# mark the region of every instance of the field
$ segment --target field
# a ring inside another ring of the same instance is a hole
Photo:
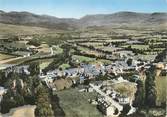
[[[78,46],[78,49],[81,51],[89,51],[89,49],[87,48]]]
[[[22,106],[11,109],[10,112],[2,115],[0,114],[1,117],[27,117],[27,116],[31,117],[35,117],[34,113],[36,106],[24,105],[26,106]]]
[[[94,48],[96,48],[104,51],[112,52],[116,50],[117,49],[119,48],[109,47],[102,46],[98,46]]]
[[[134,57],[135,59],[136,57],[136,59],[140,57],[141,58],[144,60],[149,60],[150,61],[155,59],[156,55],[150,55],[152,54],[148,55],[150,54],[146,55],[139,54],[139,55]]]
[[[109,65],[107,64],[112,64],[113,62],[109,60],[103,59],[99,59],[90,63],[101,63],[106,64]]]
[[[60,104],[65,113],[66,117],[103,117],[102,115],[97,109],[95,105],[91,105],[88,101],[88,99],[94,99],[96,96],[96,94],[92,93],[83,92],[79,92],[78,89],[68,89],[70,90],[66,90],[58,92],[57,93],[60,100]]]
[[[94,59],[96,58],[84,57],[86,56],[73,55],[72,59],[73,58],[77,59],[81,62],[88,62],[96,60]]]
[[[147,45],[132,45],[131,48],[140,49],[146,49],[150,47]]]
[[[160,76],[156,78],[156,82],[155,82],[157,89],[157,101],[164,102],[166,102],[166,92],[167,94],[166,90],[167,86],[166,87],[167,81],[167,76]]]
[[[31,63],[35,62],[39,62],[40,69],[44,69],[45,68],[52,62],[53,62],[53,59],[52,58],[50,59],[37,60],[36,60]]]
[[[29,57],[16,57],[18,58],[14,58],[9,60],[4,63],[8,64],[19,64],[24,63],[22,62],[32,59]]]
[[[4,54],[0,53],[0,61],[3,60],[14,58],[16,57],[12,55]]]
[[[26,26],[17,25],[5,24],[0,23],[0,28],[1,26],[0,30],[0,34],[3,35],[19,34],[23,35],[24,34],[28,35],[26,34],[45,34],[49,32],[53,32],[57,30],[53,30],[53,31],[49,29],[45,28],[38,27]]]
[[[69,68],[71,66],[68,64],[63,64],[58,67],[64,69],[62,70]]]
[[[58,46],[54,46],[52,47],[55,54],[59,54],[63,53],[63,49]]]

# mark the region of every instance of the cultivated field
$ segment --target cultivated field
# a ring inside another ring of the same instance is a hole
[[[31,34],[29,35],[34,34],[47,34],[47,33],[56,31],[57,30],[53,30],[45,28],[38,27],[26,26],[18,25],[4,24],[0,23],[0,28],[1,26],[0,31],[0,35],[12,35],[10,34],[24,35],[24,34],[26,35]]]
[[[80,92],[76,89],[71,89],[67,90],[61,91],[57,93],[60,100],[60,104],[65,113],[66,117],[103,117],[102,115],[97,109],[95,105],[91,105],[88,101],[88,99],[95,99],[96,95],[97,94],[92,93]]]
[[[17,57],[12,55],[6,54],[4,54],[0,53],[0,61],[3,60],[12,59],[10,58],[14,58]]]
[[[167,81],[167,76],[158,76],[157,78],[156,76],[155,85],[156,83],[157,97],[157,101],[164,102],[166,102],[166,92],[167,94],[166,90],[167,86],[166,87]]]

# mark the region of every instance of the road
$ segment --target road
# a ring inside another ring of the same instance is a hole
[[[16,57],[18,58],[14,58],[3,60],[0,61],[0,64],[4,64],[8,63],[12,61],[18,60],[26,57]]]

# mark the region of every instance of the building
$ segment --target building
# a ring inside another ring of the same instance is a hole
[[[6,90],[5,88],[0,86],[0,103],[2,99],[4,94],[7,92],[7,88]]]
[[[129,104],[130,100],[130,98],[123,95],[119,95],[117,98],[119,103],[123,105],[128,104]]]
[[[107,116],[113,116],[115,114],[116,108],[109,102],[103,97],[97,99],[98,105],[97,106],[100,111]]]

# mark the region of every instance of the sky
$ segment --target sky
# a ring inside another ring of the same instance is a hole
[[[167,0],[0,0],[0,10],[3,10],[7,12],[14,11],[26,11],[38,14],[43,14],[50,15],[62,18],[78,18],[82,17],[86,15],[93,14],[108,14],[117,12],[122,11],[126,11],[143,12],[147,13],[158,12],[167,12]]]

